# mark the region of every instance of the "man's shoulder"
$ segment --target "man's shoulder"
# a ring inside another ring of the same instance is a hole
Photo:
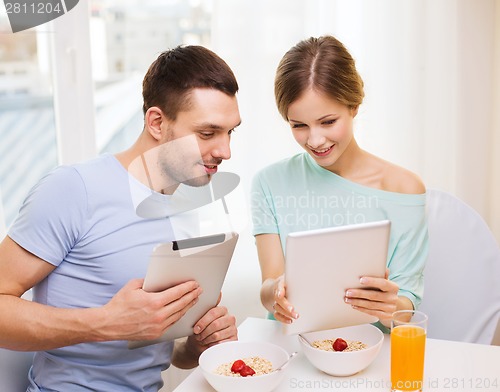
[[[92,183],[93,181],[97,181],[101,184],[106,181],[113,183],[124,175],[126,171],[114,157],[112,154],[105,154],[82,162],[71,165],[68,167],[77,173],[85,183]]]
[[[70,166],[78,172],[84,173],[88,173],[92,174],[100,170],[105,170],[110,168],[112,169],[116,168],[116,159],[110,154],[105,154],[87,160],[82,162],[76,163]]]

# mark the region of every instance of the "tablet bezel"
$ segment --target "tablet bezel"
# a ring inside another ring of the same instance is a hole
[[[127,346],[132,349],[192,335],[195,323],[209,310],[216,305],[238,239],[238,234],[233,232],[182,240],[159,244],[155,247],[151,256],[143,286],[144,291],[157,292],[190,280],[196,280],[204,291],[198,298],[198,302],[187,311],[185,315],[168,329],[160,338],[153,340],[129,341]]]

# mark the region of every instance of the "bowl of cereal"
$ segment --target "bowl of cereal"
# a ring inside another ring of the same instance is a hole
[[[370,324],[360,325],[327,330],[305,333],[299,335],[299,340],[303,351],[310,363],[320,370],[330,375],[337,376],[349,376],[357,373],[365,369],[372,363],[379,353],[384,339],[383,334],[378,328]]]
[[[207,382],[218,392],[256,392],[254,391],[265,392],[274,390],[282,381],[286,371],[286,366],[280,370],[274,371],[288,360],[289,354],[281,347],[272,343],[263,341],[253,342],[232,341],[215,345],[204,351],[199,358],[199,366]]]

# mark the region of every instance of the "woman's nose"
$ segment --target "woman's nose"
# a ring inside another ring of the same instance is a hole
[[[325,144],[326,139],[325,137],[319,129],[311,127],[310,130],[309,136],[307,140],[308,147],[309,146],[313,148],[318,148]]]

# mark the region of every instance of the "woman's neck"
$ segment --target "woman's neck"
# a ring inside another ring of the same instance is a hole
[[[364,165],[363,164],[365,152],[360,148],[356,141],[353,137],[347,147],[342,154],[331,167],[326,167],[326,169],[344,178],[349,179],[357,175]]]

